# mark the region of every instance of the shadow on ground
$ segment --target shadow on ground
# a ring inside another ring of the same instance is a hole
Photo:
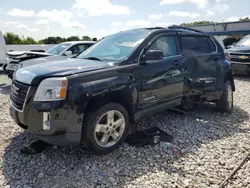
[[[20,154],[21,145],[29,143],[33,138],[26,133],[22,133],[12,139],[8,146],[5,149],[3,157],[3,173],[8,184],[12,187],[20,186],[21,187],[71,187],[87,187],[90,185],[94,186],[100,184],[104,184],[108,187],[112,181],[109,177],[116,179],[118,183],[115,187],[128,184],[137,178],[154,172],[158,170],[166,172],[170,175],[177,172],[179,176],[184,176],[184,172],[174,168],[172,164],[176,160],[169,151],[161,149],[160,146],[140,148],[133,148],[124,143],[117,151],[105,156],[95,156],[89,151],[81,147],[71,148],[49,148],[42,153],[34,156],[28,156]],[[239,124],[249,119],[248,113],[239,107],[236,106],[232,114],[222,114],[214,110],[214,106],[209,104],[205,104],[195,111],[187,115],[182,115],[171,112],[163,112],[151,117],[144,118],[136,124],[134,129],[142,129],[142,124],[145,129],[152,126],[158,126],[174,136],[174,144],[183,149],[187,149],[187,154],[192,152],[192,148],[200,148],[201,144],[205,144],[228,137],[238,133],[247,131],[240,128]],[[170,181],[167,177],[165,181]]]
[[[242,75],[234,75],[234,79],[242,81],[250,81],[250,76]]]

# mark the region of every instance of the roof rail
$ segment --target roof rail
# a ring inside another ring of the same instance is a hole
[[[169,26],[168,28],[173,29],[180,29],[192,31],[200,33],[205,33],[202,31],[198,30],[186,27],[175,25],[171,25],[173,26]]]
[[[166,29],[166,27],[160,27],[156,26],[158,27],[148,27],[145,29]]]

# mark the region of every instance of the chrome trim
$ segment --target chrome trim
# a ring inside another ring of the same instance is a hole
[[[234,55],[235,54],[240,55],[244,55],[245,54],[250,55],[250,53],[244,52],[228,52],[231,56],[231,54]]]
[[[218,53],[218,47],[213,38],[211,37],[209,37],[213,42],[216,47],[216,51],[210,53]]]
[[[145,98],[144,101],[148,101],[148,100],[156,98],[156,96],[151,96],[153,97]]]
[[[232,64],[237,64],[246,65],[250,65],[250,62],[239,62],[231,61]]]
[[[177,54],[179,55],[166,56],[163,57],[163,59],[166,59],[176,57],[181,57],[183,55]]]
[[[19,112],[23,112],[26,104],[29,92],[31,87],[29,85],[29,89],[28,87],[27,93],[23,104],[22,110],[17,109],[13,104],[11,99],[10,102],[11,100],[11,105],[15,110]]]

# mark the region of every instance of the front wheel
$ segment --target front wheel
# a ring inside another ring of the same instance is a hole
[[[128,131],[129,118],[127,110],[121,105],[116,103],[110,103],[96,109],[92,109],[88,114],[83,126],[83,130],[82,135],[83,141],[87,146],[89,148],[93,150],[98,154],[105,154],[109,153],[113,151],[120,145],[127,135]]]
[[[221,98],[216,101],[217,106],[218,110],[222,112],[231,113],[233,109],[233,92],[232,85],[230,81],[226,81],[225,83],[224,90],[221,96]]]
[[[2,65],[2,68],[5,73],[6,69],[6,68],[8,64],[6,63]]]

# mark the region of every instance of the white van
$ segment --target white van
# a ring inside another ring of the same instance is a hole
[[[6,59],[6,47],[4,37],[1,31],[0,32],[0,66],[1,66],[5,63]]]

